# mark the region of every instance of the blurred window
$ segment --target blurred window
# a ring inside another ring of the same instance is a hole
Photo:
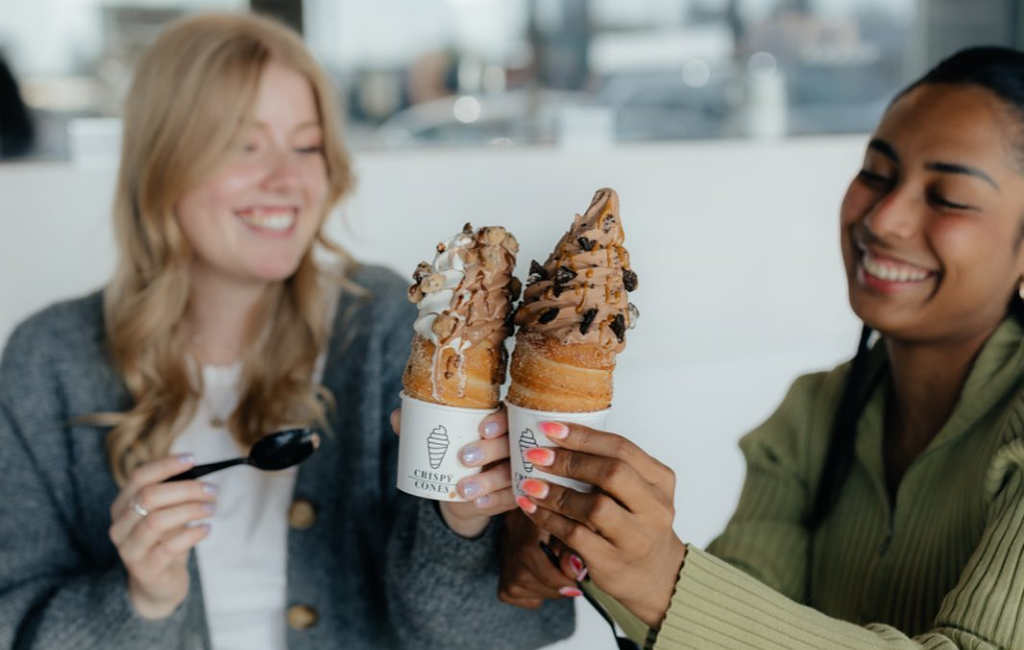
[[[869,131],[895,92],[946,53],[942,45],[1016,42],[1016,0],[700,0],[261,0],[259,8],[283,7],[292,21],[301,16],[308,45],[334,78],[344,107],[352,147],[564,145],[719,138],[765,138]],[[89,0],[0,0],[0,47],[37,125],[35,158],[67,158],[94,138],[115,137],[121,104],[137,54],[166,23],[189,12],[212,9],[237,10],[250,6],[246,0],[135,1]]]

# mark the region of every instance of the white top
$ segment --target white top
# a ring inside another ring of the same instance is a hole
[[[288,516],[298,468],[269,472],[242,466],[224,470],[199,479],[218,486],[217,510],[210,520],[211,534],[197,545],[196,553],[213,650],[286,650],[286,571]],[[202,368],[204,391],[194,417],[173,444],[173,453],[193,453],[200,464],[239,457],[243,454],[226,427],[216,428],[209,423],[215,418],[225,420],[237,404],[241,362],[231,366]]]

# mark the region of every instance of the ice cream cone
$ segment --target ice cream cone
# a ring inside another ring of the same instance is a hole
[[[416,268],[408,296],[419,308],[411,352],[403,377],[402,426],[399,448],[397,488],[423,498],[451,501],[464,501],[456,486],[461,479],[479,473],[482,469],[462,465],[456,452],[479,438],[480,422],[499,407],[499,390],[505,379],[507,360],[504,341],[511,332],[511,304],[522,288],[512,275],[519,244],[503,227],[486,227],[476,231],[467,223],[462,232],[438,246],[434,263],[423,262]]]
[[[433,263],[421,263],[414,274],[415,283],[409,290],[410,299],[419,307],[411,353],[403,378],[405,392],[416,399],[447,405],[469,408],[495,408],[499,402],[499,390],[504,381],[507,362],[504,340],[511,334],[512,325],[509,321],[512,301],[518,298],[521,283],[512,276],[518,245],[514,237],[502,227],[485,227],[476,231],[467,223],[462,232],[437,247],[438,253]]]
[[[626,331],[635,324],[639,312],[628,301],[628,292],[637,289],[637,277],[630,267],[629,254],[623,246],[624,235],[620,220],[618,197],[613,190],[606,188],[597,192],[584,216],[577,215],[571,228],[562,238],[544,265],[532,263],[530,280],[515,321],[519,326],[510,371],[512,379],[507,398],[510,403],[532,410],[562,412],[594,412],[610,408],[613,394],[612,376],[617,356],[625,347]]]

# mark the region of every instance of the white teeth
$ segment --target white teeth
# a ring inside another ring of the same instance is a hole
[[[903,265],[894,265],[888,262],[883,263],[872,255],[869,251],[865,251],[863,256],[862,263],[863,267],[870,274],[883,280],[897,282],[914,282],[923,280],[928,277],[929,272],[914,267]]]
[[[254,211],[241,216],[243,222],[252,227],[278,232],[286,231],[294,225],[297,215],[293,212],[270,212]]]

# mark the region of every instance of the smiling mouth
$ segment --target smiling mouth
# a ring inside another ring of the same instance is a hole
[[[861,265],[865,272],[881,280],[892,282],[920,282],[925,280],[934,273],[916,266],[877,257],[870,251],[864,250],[862,254]]]
[[[298,215],[298,210],[294,208],[249,208],[235,212],[244,224],[254,229],[278,233],[286,232],[295,225]]]

